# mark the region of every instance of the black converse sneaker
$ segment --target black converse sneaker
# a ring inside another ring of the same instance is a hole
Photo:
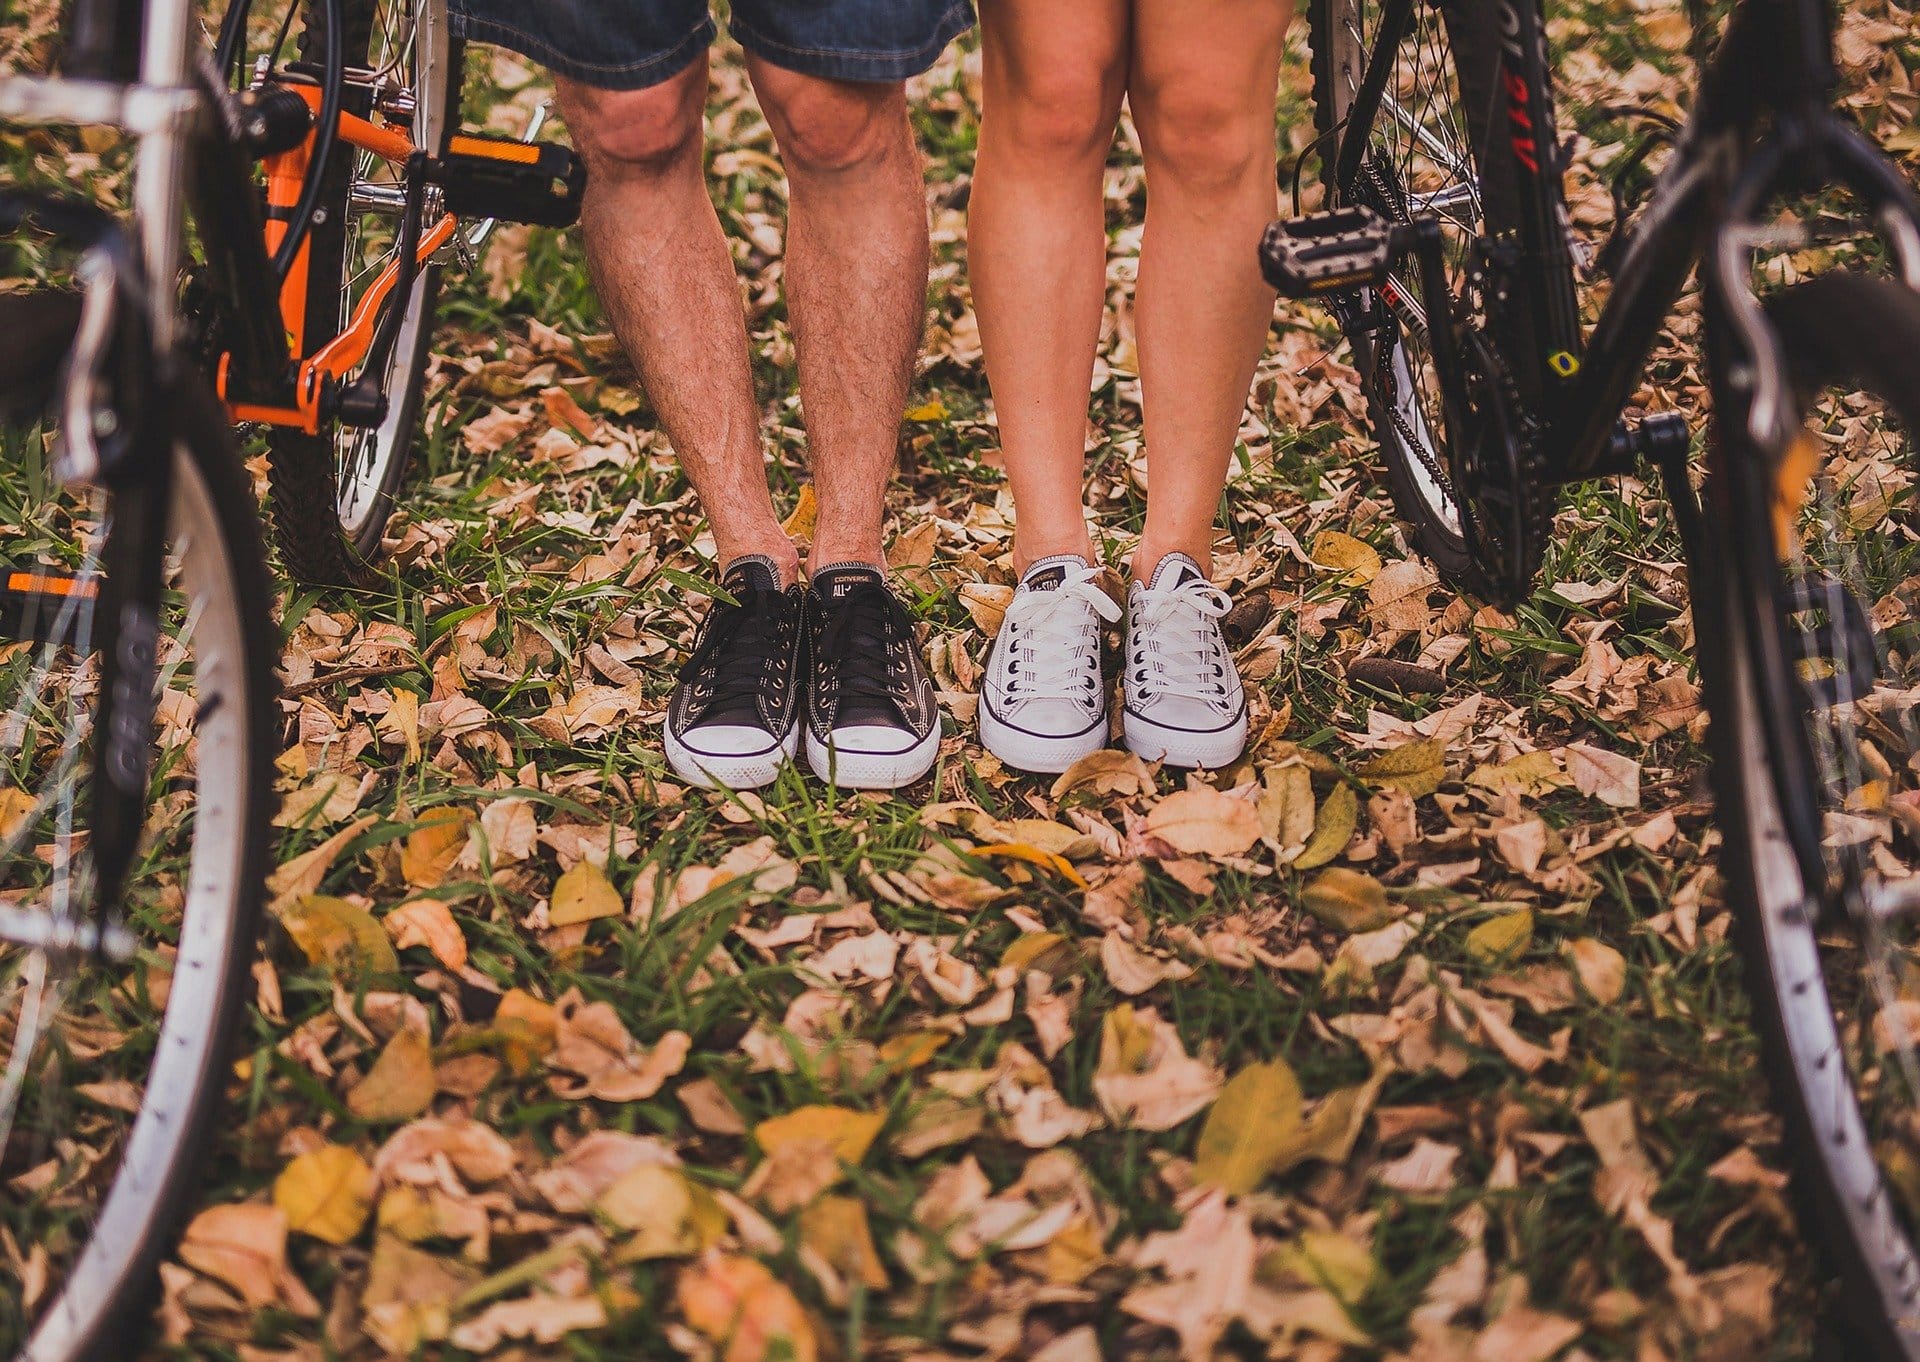
[[[726,571],[722,586],[739,604],[715,601],[681,670],[668,709],[664,743],[670,766],[681,778],[695,785],[748,789],[770,784],[795,753],[798,742],[805,592],[797,583],[782,590],[773,559],[757,555],[735,560]]]
[[[1168,766],[1219,768],[1231,764],[1245,750],[1248,728],[1247,701],[1239,675],[1218,623],[1231,607],[1227,594],[1211,584],[1190,556],[1174,553],[1162,558],[1148,583],[1134,581],[1130,589],[1126,654],[1124,736],[1128,748],[1146,760],[1163,760]]]
[[[805,742],[807,762],[820,778],[841,787],[894,789],[921,779],[933,765],[941,736],[934,688],[921,660],[910,615],[888,588],[881,570],[864,564],[834,564],[815,573],[809,595],[809,670]]]
[[[1058,773],[1107,744],[1107,689],[1101,674],[1102,622],[1119,620],[1122,611],[1100,585],[1100,571],[1076,554],[1040,558],[1024,574],[994,641],[981,692],[978,720],[982,744],[1005,764],[1029,772]]]

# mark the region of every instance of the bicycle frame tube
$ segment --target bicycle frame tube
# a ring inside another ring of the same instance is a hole
[[[1615,276],[1615,286],[1588,340],[1576,384],[1542,413],[1546,426],[1542,441],[1552,482],[1575,482],[1597,475],[1619,417],[1638,384],[1648,352],[1707,246],[1729,190],[1751,157],[1759,120],[1782,109],[1826,105],[1833,83],[1818,0],[1746,0],[1734,12],[1712,64],[1703,75],[1693,114],[1633,236],[1629,250]]]
[[[374,341],[378,316],[401,274],[399,259],[390,262],[361,297],[350,320],[331,341],[309,356],[305,352],[311,241],[302,243],[279,294],[280,315],[291,353],[301,357],[289,403],[249,401],[237,388],[228,403],[234,418],[297,428],[314,435],[320,427],[324,378],[342,379],[365,359]],[[408,136],[345,111],[337,119],[338,142],[403,167],[417,150]],[[294,210],[311,169],[312,136],[299,146],[266,159],[269,209],[285,214]],[[453,215],[443,215],[422,234],[415,255],[416,268],[425,268],[434,254],[451,240],[457,224]],[[290,229],[284,215],[267,220],[264,239],[267,253],[276,251]],[[322,104],[322,92],[314,86],[294,86],[295,90],[317,114]],[[232,365],[224,360],[216,381],[224,398],[232,375]]]

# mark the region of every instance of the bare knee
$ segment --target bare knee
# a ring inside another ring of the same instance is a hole
[[[703,108],[708,76],[703,62],[658,85],[631,91],[605,90],[565,81],[557,82],[559,102],[575,146],[584,157],[593,176],[616,179],[655,176],[698,163],[703,145]]]
[[[1111,145],[1120,104],[1122,81],[1117,73],[1111,76],[1099,70],[1056,69],[1009,78],[996,101],[990,92],[982,133],[1007,149],[1053,163],[1104,162]]]
[[[900,85],[836,81],[799,74],[765,63],[753,63],[752,71],[756,92],[790,173],[834,174],[887,159],[909,142],[904,94]]]
[[[1264,181],[1270,176],[1276,152],[1270,100],[1251,103],[1231,99],[1228,94],[1184,83],[1182,88],[1134,94],[1134,117],[1146,155],[1149,181],[1174,182],[1195,193],[1232,194],[1256,179]]]

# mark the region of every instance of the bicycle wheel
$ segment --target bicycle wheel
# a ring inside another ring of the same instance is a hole
[[[1311,0],[1309,34],[1315,119],[1327,208],[1359,205],[1396,224],[1431,212],[1442,224],[1450,290],[1461,312],[1468,311],[1469,253],[1476,238],[1515,229],[1519,215],[1513,190],[1480,170],[1480,147],[1463,112],[1462,88],[1480,88],[1456,61],[1455,16],[1429,0],[1415,0],[1354,173],[1344,184],[1336,170],[1336,150],[1347,135],[1388,6],[1377,0]],[[1433,331],[1422,305],[1417,265],[1410,258],[1384,287],[1338,305],[1397,509],[1423,552],[1449,581],[1470,590],[1478,585],[1454,487],[1445,435],[1444,407],[1433,358]],[[1461,59],[1487,62],[1492,52],[1476,39],[1462,34],[1458,47]]]
[[[403,320],[382,381],[389,408],[378,427],[333,426],[315,436],[275,427],[271,437],[272,514],[282,557],[292,577],[313,584],[352,585],[365,580],[407,471],[420,411],[440,270],[422,270],[404,307]],[[370,0],[344,0],[344,38],[349,67],[364,64],[377,78],[348,85],[345,110],[365,118],[376,106],[388,119],[410,124],[414,145],[437,155],[459,116],[463,45],[449,35],[443,0]],[[397,168],[371,154],[342,145],[335,155],[311,233],[304,348],[310,353],[343,330],[366,290],[396,256],[401,181]],[[320,10],[312,5],[302,54],[318,61]]]
[[[253,504],[223,410],[192,375],[174,393],[175,471],[164,576],[152,601],[157,706],[146,800],[119,805],[141,835],[114,914],[122,924],[103,955],[76,943],[95,925],[93,840],[112,841],[92,775],[106,617],[130,619],[140,593],[102,577],[119,531],[100,492],[59,486],[50,479],[39,435],[0,435],[0,518],[8,527],[0,615],[0,1176],[0,1234],[26,1268],[0,1296],[0,1357],[46,1362],[85,1362],[136,1355],[124,1336],[140,1325],[230,1080],[230,1044],[248,993],[270,834],[272,639],[265,568]],[[121,627],[115,653],[124,657],[141,632]]]
[[[1845,1306],[1835,1320],[1865,1336],[1848,1354],[1920,1360],[1920,1267],[1913,1235],[1920,1222],[1920,770],[1920,516],[1911,497],[1916,433],[1920,433],[1920,298],[1889,280],[1838,273],[1793,286],[1767,303],[1805,412],[1805,429],[1778,471],[1716,469],[1704,528],[1718,538],[1695,572],[1726,878],[1764,1062],[1783,1121],[1803,1209],[1837,1276]]]

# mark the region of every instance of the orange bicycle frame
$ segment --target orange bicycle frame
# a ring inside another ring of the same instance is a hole
[[[229,401],[232,419],[297,428],[314,435],[320,431],[323,378],[342,379],[365,359],[377,328],[378,317],[400,273],[400,260],[391,261],[361,297],[348,324],[313,354],[306,354],[309,265],[312,243],[309,237],[296,254],[281,289],[279,304],[292,355],[299,356],[293,408],[269,407]],[[277,250],[291,228],[290,217],[297,206],[310,166],[314,137],[311,131],[301,145],[265,159],[269,216],[265,229],[265,244],[269,257]],[[407,134],[343,111],[338,117],[337,144],[368,152],[390,163],[404,165],[416,149]],[[457,220],[449,213],[422,231],[415,258],[421,267],[452,238]],[[293,86],[317,116],[322,92],[311,86]],[[217,377],[222,396],[226,395],[228,356],[221,357]]]

